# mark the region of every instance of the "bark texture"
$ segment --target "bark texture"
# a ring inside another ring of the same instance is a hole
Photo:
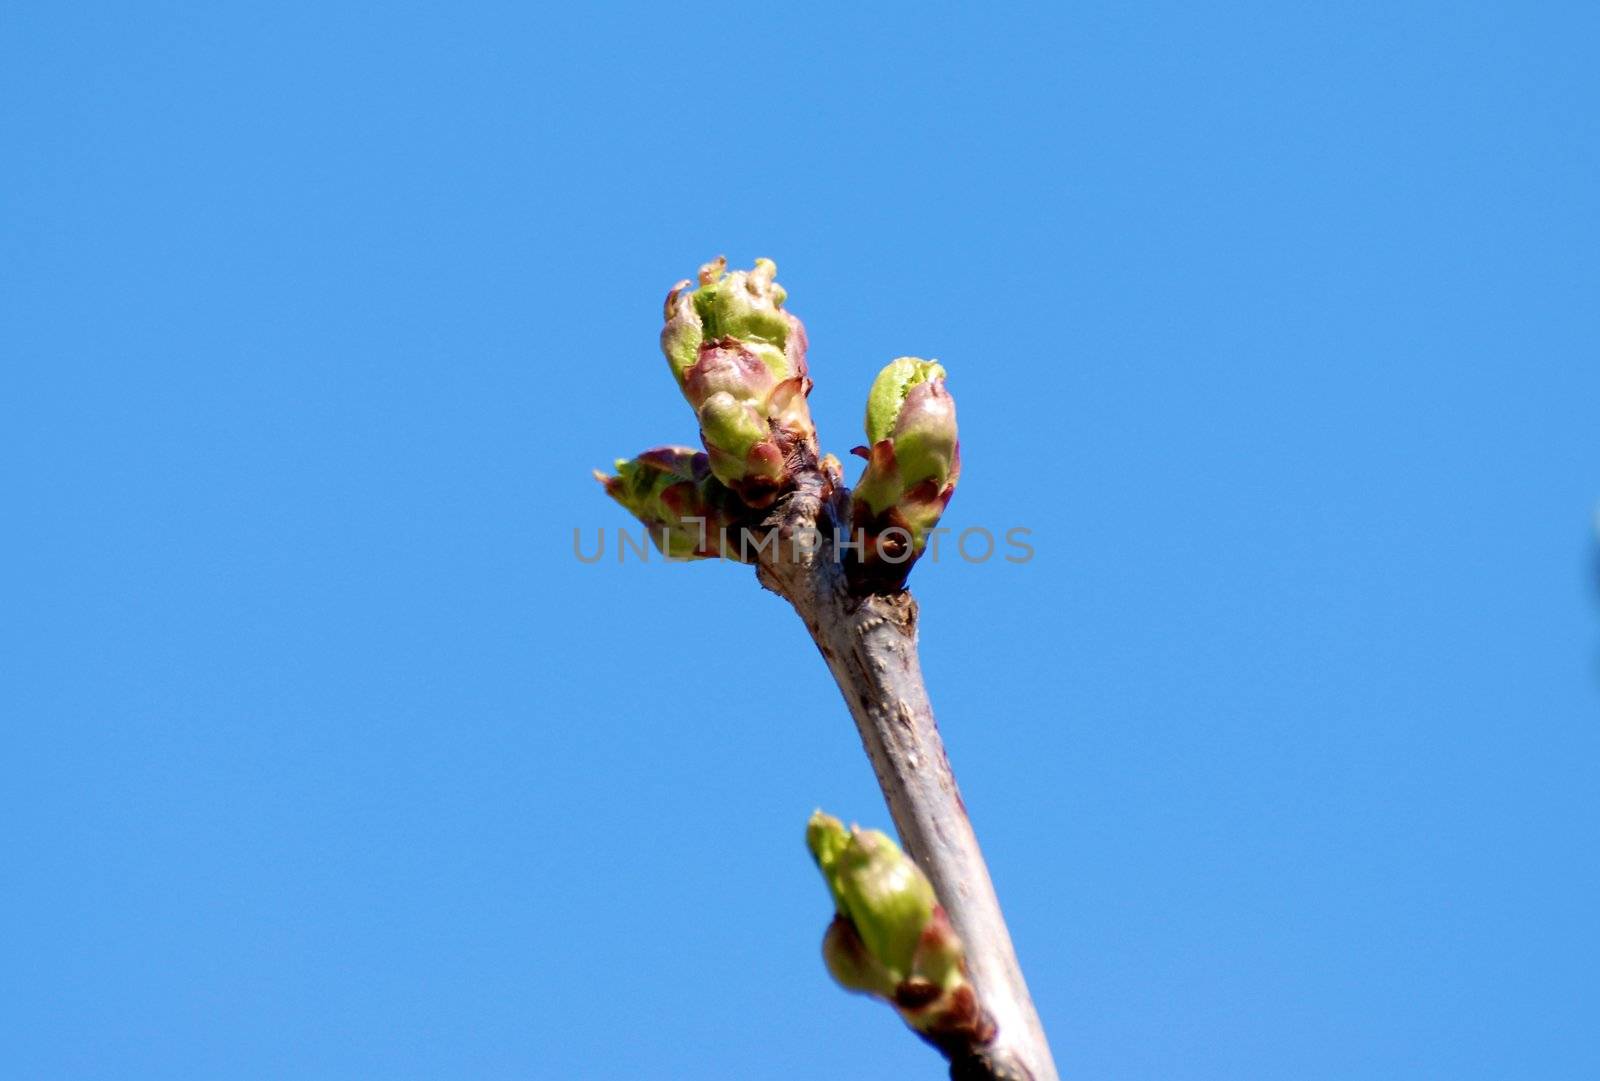
[[[963,1081],[1059,1081],[1051,1053],[1023,977],[991,880],[948,761],[923,680],[917,649],[917,605],[909,593],[854,595],[834,548],[835,536],[847,534],[840,503],[827,478],[815,473],[774,508],[766,522],[772,542],[760,555],[757,571],[763,585],[787,599],[803,619],[834,676],[851,711],[905,848],[930,880],[966,950],[970,981],[996,1030],[992,1040],[931,1039],[951,1062],[951,1077]]]

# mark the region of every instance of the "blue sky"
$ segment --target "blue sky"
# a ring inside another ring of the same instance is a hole
[[[816,954],[830,906],[801,843],[811,809],[888,825],[849,718],[797,619],[738,567],[577,563],[571,533],[625,524],[588,476],[616,456],[695,434],[654,343],[664,290],[712,255],[773,258],[812,339],[813,411],[831,450],[853,446],[871,374],[897,354],[940,357],[960,406],[966,467],[948,524],[1034,530],[1034,561],[922,566],[915,575],[932,696],[1063,1075],[1083,1079],[1589,1079],[1599,1074],[1600,574],[1592,525],[1600,491],[1596,8],[1584,4],[889,6],[831,7],[20,3],[1,20],[0,447],[9,506],[3,543],[0,1032],[10,1073],[23,1079],[937,1078],[939,1064],[880,1007],[832,987]]]

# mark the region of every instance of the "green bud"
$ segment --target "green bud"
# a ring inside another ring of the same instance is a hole
[[[885,833],[846,827],[839,821],[817,810],[807,824],[807,844],[833,898],[836,913],[823,938],[823,956],[830,975],[845,989],[866,993],[890,1002],[905,1022],[937,1045],[984,1043],[995,1034],[992,1022],[982,1009],[968,980],[963,947],[926,877]]]
[[[672,559],[737,558],[737,532],[730,532],[728,550],[723,550],[724,530],[733,531],[744,509],[737,499],[711,475],[707,454],[686,447],[666,446],[649,450],[631,459],[617,459],[614,476],[595,471],[606,492],[644,525],[657,549]]]
[[[688,281],[681,282],[668,294],[661,345],[682,391],[697,416],[713,474],[752,508],[768,507],[789,482],[789,463],[795,455],[815,457],[815,432],[805,400],[810,388],[805,365],[805,333],[799,321],[780,308],[787,294],[773,279],[777,268],[770,260],[758,260],[752,270],[728,273],[721,258],[701,268],[698,288],[688,291]]]
[[[897,982],[912,974],[912,965],[918,944],[933,915],[936,901],[929,881],[888,836],[880,832],[852,828],[846,835],[841,824],[818,812],[808,827],[808,843],[834,898],[837,910],[851,922],[870,956]]]
[[[945,370],[938,363],[905,356],[892,362],[880,372],[869,395],[865,422],[870,445],[856,449],[868,462],[852,495],[851,528],[863,536],[865,551],[852,566],[851,578],[856,588],[882,592],[900,588],[952,496],[961,470],[955,404],[945,384]]]
[[[932,888],[923,874],[886,835],[878,831],[855,831],[839,862],[839,886],[850,918],[868,951],[891,973],[903,978],[910,974],[916,947],[932,915],[935,902]]]

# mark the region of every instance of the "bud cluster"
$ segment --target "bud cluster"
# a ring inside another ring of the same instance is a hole
[[[945,384],[945,369],[936,362],[910,357],[897,358],[881,371],[870,390],[866,417],[867,445],[855,449],[867,462],[853,494],[844,489],[838,459],[820,453],[807,399],[812,386],[807,367],[807,337],[802,322],[784,308],[787,297],[771,260],[757,259],[750,270],[729,271],[721,257],[701,267],[697,282],[681,281],[666,296],[660,345],[681,392],[695,413],[704,455],[680,447],[658,448],[619,466],[616,477],[601,476],[610,494],[655,532],[663,552],[684,558],[716,556],[728,546],[719,540],[721,524],[749,526],[807,476],[829,497],[833,525],[847,525],[852,544],[836,553],[847,557],[846,574],[854,594],[887,593],[901,589],[953,494],[961,470],[954,402]]]

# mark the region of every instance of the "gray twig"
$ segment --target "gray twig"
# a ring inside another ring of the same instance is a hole
[[[832,542],[842,526],[839,503],[826,477],[812,469],[765,521],[778,536],[761,554],[757,572],[763,585],[787,599],[804,621],[840,687],[875,770],[892,817],[906,849],[928,877],[966,949],[970,980],[997,1030],[988,1044],[940,1048],[951,1061],[951,1076],[959,1081],[1057,1081],[1058,1077],[1047,1041],[1027,988],[993,885],[947,758],[924,683],[917,650],[917,604],[908,592],[852,596]]]

